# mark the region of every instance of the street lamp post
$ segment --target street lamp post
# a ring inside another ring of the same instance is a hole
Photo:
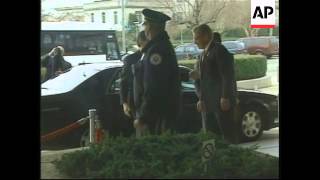
[[[125,8],[125,3],[124,5],[125,0],[122,0],[121,6],[122,10],[122,47],[124,52],[126,52],[126,44],[125,40],[126,42],[125,37],[125,21],[124,23],[125,19],[125,10],[124,12]]]
[[[183,44],[183,29],[181,29],[181,42],[179,43]]]

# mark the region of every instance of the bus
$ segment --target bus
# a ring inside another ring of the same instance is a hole
[[[74,66],[76,66],[82,63],[96,63],[103,62],[111,60],[120,60],[120,53],[118,43],[116,36],[115,30],[112,30],[112,27],[108,27],[104,24],[81,22],[41,22],[41,55],[48,53],[56,46],[63,46],[65,51],[64,56],[65,60],[69,62]]]

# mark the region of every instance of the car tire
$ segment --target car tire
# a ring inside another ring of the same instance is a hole
[[[256,50],[255,55],[261,55],[265,56],[265,54],[261,51],[257,51]]]
[[[239,123],[240,123],[238,127],[239,127],[240,139],[242,142],[247,142],[254,141],[260,138],[263,133],[264,120],[265,114],[266,114],[264,109],[258,106],[254,105],[250,105],[245,107],[241,114]]]

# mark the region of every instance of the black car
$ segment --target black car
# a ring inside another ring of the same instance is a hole
[[[243,43],[239,41],[223,41],[222,43],[227,49],[230,53],[235,54],[242,54],[247,53],[247,49],[246,51],[245,47],[244,43]]]
[[[108,61],[108,62],[96,64],[85,64],[73,67],[70,71],[60,75],[53,79],[47,81],[41,85],[41,136],[45,135],[56,130],[64,127],[82,118],[88,116],[88,110],[93,108],[96,109],[103,128],[108,136],[119,136],[117,135],[130,136],[135,132],[132,126],[132,120],[126,117],[120,104],[119,89],[119,73],[123,64],[121,61]],[[259,138],[263,131],[278,126],[275,120],[278,116],[277,105],[277,96],[251,91],[239,90],[239,95],[241,114],[240,122],[242,125],[242,130],[239,129],[239,134],[244,141],[250,141]],[[183,106],[181,115],[175,124],[174,130],[180,133],[197,133],[201,128],[201,116],[196,110],[196,104],[198,100],[192,80],[189,80],[188,74],[191,70],[186,67],[180,66],[180,72],[182,81],[183,99]],[[51,141],[42,144],[43,148],[51,146],[60,145],[76,146],[85,145],[88,140],[88,123],[83,126]]]
[[[175,52],[176,54],[177,60],[194,59],[198,58],[198,57],[202,52],[204,50],[197,48],[199,47],[195,44],[191,43],[190,44],[186,44],[180,45],[175,48]]]

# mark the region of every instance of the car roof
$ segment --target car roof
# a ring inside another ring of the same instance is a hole
[[[243,43],[240,41],[224,41],[221,43]]]
[[[122,67],[124,63],[119,60],[114,60],[116,61],[108,61],[101,63],[96,63],[79,65],[71,68],[70,71],[67,72],[60,75],[41,84],[41,94],[44,95],[62,94],[70,91],[77,87],[80,84],[99,72],[106,69],[118,67]]]
[[[176,47],[178,47],[191,46],[198,46],[194,43],[185,43],[187,44],[182,44]]]
[[[240,38],[237,40],[250,39],[254,39],[265,38],[263,39],[267,38],[271,39],[272,38],[276,38],[276,36],[258,36],[256,37],[248,37]]]

